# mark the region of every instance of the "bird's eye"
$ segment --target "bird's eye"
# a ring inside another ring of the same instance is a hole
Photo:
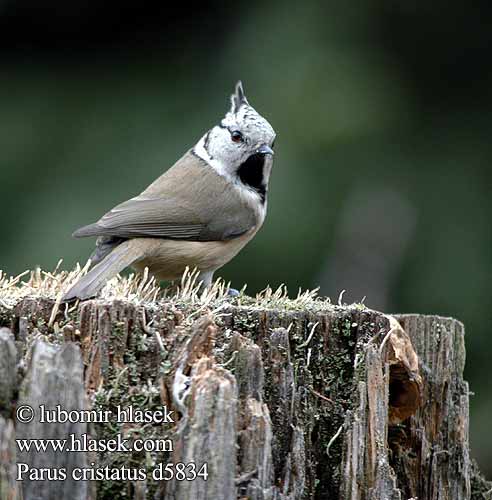
[[[242,142],[243,142],[243,136],[241,132],[239,131],[235,131],[231,132],[231,137],[232,141],[237,143]]]

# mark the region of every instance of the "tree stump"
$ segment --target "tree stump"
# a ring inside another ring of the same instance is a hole
[[[213,300],[185,299],[178,296],[159,301],[107,298],[87,301],[70,308],[40,294],[25,297],[0,306],[0,396],[0,499],[12,500],[53,499],[280,500],[295,499],[406,500],[457,500],[490,498],[491,484],[482,479],[470,459],[468,432],[468,385],[463,379],[465,356],[463,325],[454,319],[419,315],[388,316],[359,305],[339,306],[304,295],[293,301],[273,293],[259,299],[217,297]],[[21,450],[19,440],[80,440],[84,437],[94,443],[124,440],[129,449],[70,451],[68,441],[61,451]],[[93,410],[85,415],[111,415],[106,421],[66,422],[40,423],[41,405],[46,410],[79,410]],[[115,415],[127,408],[154,416],[167,409],[168,421],[124,422]],[[20,407],[33,407],[34,420],[22,424],[17,416]],[[88,474],[85,481],[73,477],[74,471]],[[134,449],[135,443],[147,443],[148,449]],[[187,480],[194,463],[195,480]],[[177,475],[183,463],[185,478]]]

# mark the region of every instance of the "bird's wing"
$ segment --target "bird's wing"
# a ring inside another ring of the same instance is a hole
[[[94,236],[114,236],[124,238],[143,237],[166,238],[201,241],[217,241],[231,239],[245,233],[255,225],[254,212],[244,204],[227,182],[205,163],[188,153],[173,167],[146,189],[142,194],[115,207],[96,223],[82,228],[74,233],[75,237]]]

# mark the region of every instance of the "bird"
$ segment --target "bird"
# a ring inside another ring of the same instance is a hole
[[[223,119],[203,135],[193,147],[140,194],[116,206],[97,221],[74,231],[73,238],[97,237],[95,250],[90,257],[92,268],[64,294],[62,301],[84,300],[95,297],[110,279],[129,266],[142,273],[145,269],[158,280],[171,281],[180,278],[186,269],[196,269],[201,288],[211,287],[215,272],[231,260],[256,234],[264,222],[267,210],[268,187],[272,168],[276,133],[270,123],[251,106],[239,80],[230,99],[231,104]]]

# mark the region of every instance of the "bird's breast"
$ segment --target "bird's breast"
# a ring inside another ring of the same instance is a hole
[[[133,265],[137,270],[142,271],[147,267],[151,273],[161,280],[174,280],[180,278],[187,267],[191,269],[195,268],[201,271],[209,271],[218,269],[231,260],[255,235],[259,227],[255,227],[239,237],[224,241],[207,241],[203,242],[163,239],[146,239],[147,252],[145,257]]]
[[[267,199],[262,196],[255,190],[238,182],[235,186],[236,194],[240,201],[240,202],[253,216],[255,232],[261,227],[266,217],[267,205]]]

